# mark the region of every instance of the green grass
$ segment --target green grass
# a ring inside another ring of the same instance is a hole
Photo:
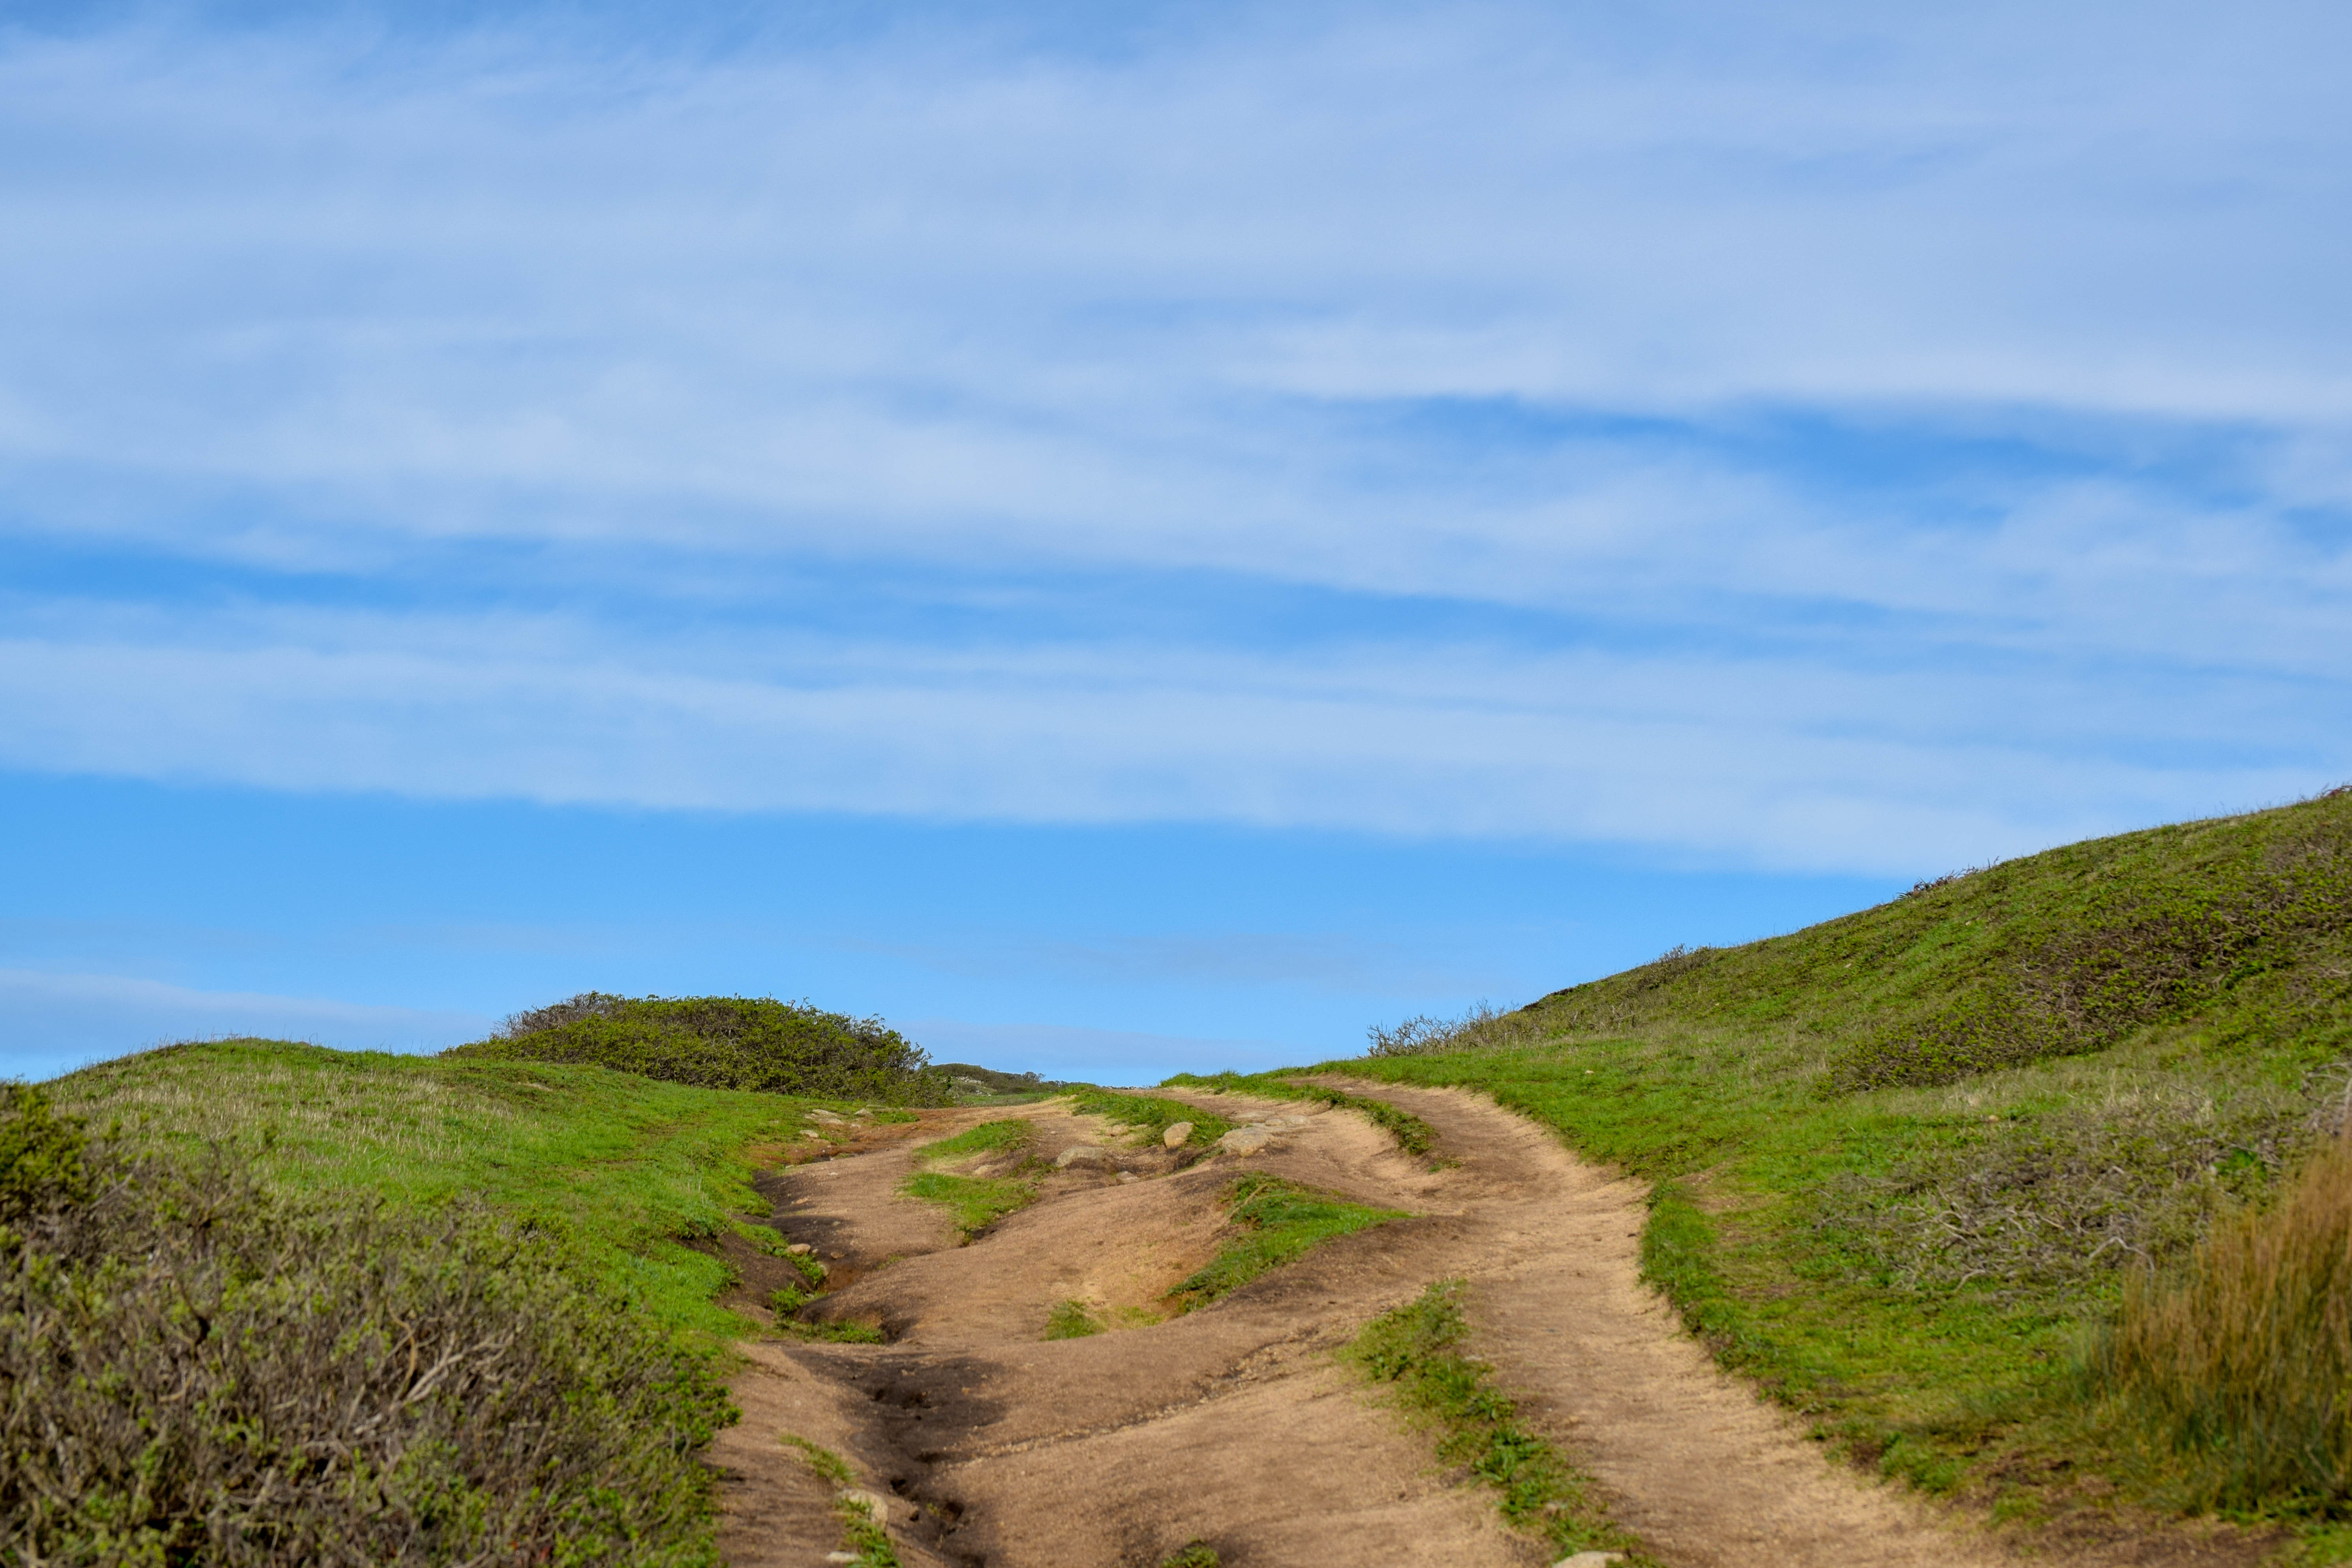
[[[903,1194],[948,1207],[961,1238],[966,1242],[992,1224],[1034,1202],[1038,1194],[1034,1184],[1017,1175],[977,1176],[919,1169],[900,1186]],[[1034,1125],[1023,1118],[984,1121],[950,1137],[921,1146],[913,1152],[917,1166],[1028,1148],[1034,1137]],[[1034,1160],[1024,1162],[1018,1169],[1028,1170]]]
[[[1226,1071],[1210,1075],[1178,1074],[1165,1080],[1162,1087],[1198,1087],[1218,1091],[1322,1104],[1360,1112],[1390,1134],[1403,1152],[1417,1158],[1432,1158],[1436,1147],[1436,1132],[1425,1121],[1389,1102],[1321,1085],[1296,1082],[1278,1072],[1245,1075]]]
[[[1034,1141],[1034,1126],[1025,1119],[1009,1119],[982,1122],[948,1138],[925,1144],[914,1152],[917,1161],[928,1163],[1024,1148]]]
[[[1206,1306],[1327,1241],[1402,1216],[1402,1213],[1355,1204],[1273,1176],[1254,1173],[1237,1178],[1228,1191],[1229,1220],[1238,1234],[1208,1264],[1174,1288],[1170,1296],[1180,1313]]]
[[[1196,1539],[1186,1543],[1162,1561],[1160,1568],[1222,1568],[1221,1555],[1204,1541]]]
[[[516,1217],[463,1194],[451,1204],[384,1203],[369,1188],[257,1175],[247,1142],[202,1149],[124,1129],[83,1140],[72,1118],[48,1115],[39,1092],[12,1086],[0,1101],[0,1558],[11,1563],[218,1563],[287,1568],[325,1561],[529,1562],[712,1568],[713,1479],[699,1453],[735,1414],[721,1379],[723,1358],[597,1277],[610,1271],[562,1226]]]
[[[1079,1300],[1066,1300],[1055,1304],[1050,1312],[1044,1338],[1048,1341],[1063,1340],[1096,1336],[1105,1331],[1106,1325]]]
[[[60,1110],[89,1117],[97,1129],[116,1121],[131,1144],[191,1152],[211,1142],[227,1146],[270,1187],[311,1197],[382,1195],[401,1204],[436,1205],[461,1196],[551,1228],[571,1239],[605,1279],[627,1289],[666,1323],[722,1339],[743,1335],[752,1325],[712,1300],[730,1283],[729,1267],[679,1239],[713,1239],[740,1215],[767,1210],[750,1186],[757,1152],[778,1152],[804,1128],[803,1104],[768,1094],[693,1089],[593,1067],[344,1052],[285,1042],[239,1040],[168,1047],[81,1070],[46,1086]]]
[[[1070,1097],[1076,1113],[1101,1116],[1159,1139],[1169,1127],[1183,1121],[1192,1124],[1186,1142],[1192,1146],[1211,1146],[1235,1124],[1214,1114],[1175,1100],[1091,1088],[1076,1090]]]
[[[1593,1482],[1542,1437],[1518,1423],[1514,1404],[1493,1385],[1489,1368],[1464,1352],[1469,1331],[1462,1310],[1463,1282],[1449,1279],[1431,1285],[1419,1299],[1370,1321],[1342,1354],[1369,1380],[1385,1389],[1412,1423],[1435,1430],[1440,1458],[1461,1467],[1496,1493],[1499,1510],[1512,1527],[1541,1532],[1556,1554],[1599,1550],[1624,1552],[1629,1565],[1645,1563],[1637,1540],[1606,1518]]]
[[[901,1191],[911,1196],[948,1207],[959,1234],[967,1241],[989,1226],[1034,1202],[1037,1193],[1033,1184],[1012,1178],[983,1178],[926,1171],[917,1173],[903,1184]]]
[[[836,1499],[836,1509],[844,1524],[844,1550],[853,1553],[856,1568],[899,1568],[900,1562],[880,1521],[875,1519],[867,1504],[845,1497]],[[782,1441],[797,1449],[818,1475],[840,1489],[856,1489],[856,1481],[854,1472],[838,1454],[796,1435],[784,1434]]]
[[[1554,1128],[1573,1149],[1654,1183],[1643,1266],[1713,1350],[1860,1459],[1926,1489],[2032,1516],[2084,1468],[2107,1476],[2127,1499],[2164,1507],[2173,1482],[2131,1459],[2141,1436],[2087,1426],[2080,1408],[2081,1346],[2115,1314],[2128,1268],[2176,1269],[2219,1215],[2266,1201],[2341,1112],[2352,1070],[2352,795],[2078,845],[1973,872],[1863,912],[1743,947],[1691,952],[1550,995],[1474,1037],[1520,1044],[1324,1064],[1391,1082],[1477,1089]],[[2273,1496],[2248,1516],[2297,1515],[2296,1500]]]

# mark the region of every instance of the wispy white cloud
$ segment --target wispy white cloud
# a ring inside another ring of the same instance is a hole
[[[167,21],[0,41],[0,287],[18,305],[0,356],[0,489],[10,542],[71,559],[0,605],[0,752],[13,765],[443,795],[1092,821],[1160,818],[1617,839],[1771,863],[1903,868],[2307,789],[2352,771],[2352,321],[2333,306],[2352,247],[2352,137],[2336,103],[2352,21],[2325,6],[1975,6],[1964,16],[1842,5],[1355,8],[1282,22],[1242,12],[1109,47],[934,16],[828,41],[696,52],[528,19],[392,41],[352,22],[235,33]],[[832,571],[836,604],[761,604],[776,572]],[[884,579],[929,573],[929,615]]]

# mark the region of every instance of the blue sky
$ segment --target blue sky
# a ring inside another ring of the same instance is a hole
[[[432,1047],[572,989],[774,992],[902,1022],[939,1055],[1113,1079],[1345,1051],[1371,1022],[1528,996],[1691,942],[1785,931],[1943,871],[2088,835],[2295,798],[2352,773],[2352,116],[2340,88],[2352,15],[2317,4],[1741,7],[1728,5],[1028,6],[0,6],[0,1068],[35,1074],[163,1039],[258,1028],[339,1044]]]

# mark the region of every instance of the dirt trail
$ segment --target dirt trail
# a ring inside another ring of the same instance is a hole
[[[1466,1093],[1361,1086],[1429,1121],[1454,1167],[1429,1172],[1362,1119],[1339,1110],[1305,1116],[1260,1153],[1192,1164],[1057,1105],[1020,1108],[1047,1156],[1079,1143],[1104,1146],[1124,1171],[1079,1167],[1047,1177],[1041,1199],[964,1247],[942,1209],[899,1195],[917,1145],[1005,1111],[934,1113],[916,1135],[770,1177],[778,1228],[817,1249],[839,1284],[821,1310],[883,1325],[888,1345],[761,1342],[736,1389],[747,1418],[718,1445],[730,1515],[721,1548],[735,1568],[821,1563],[842,1542],[831,1491],[779,1438],[787,1431],[840,1452],[888,1502],[890,1531],[905,1563],[993,1568],[1152,1568],[1191,1539],[1207,1540],[1227,1568],[1304,1568],[1363,1563],[1460,1568],[1548,1563],[1549,1552],[1499,1526],[1486,1493],[1439,1470],[1426,1446],[1335,1366],[1328,1353],[1370,1319],[1445,1277],[1467,1277],[1477,1344],[1530,1421],[1559,1440],[1612,1492],[1616,1513],[1669,1564],[1900,1568],[2013,1562],[1978,1536],[1944,1526],[1909,1498],[1834,1469],[1790,1425],[1717,1371],[1635,1276],[1640,1191],[1577,1162],[1535,1125]],[[1171,1321],[1065,1341],[1043,1339],[1055,1304],[1075,1300],[1112,1323],[1139,1318],[1216,1249],[1221,1193],[1244,1170],[1263,1170],[1414,1215],[1331,1242],[1210,1308]],[[1299,1105],[1198,1095],[1230,1120],[1301,1116]]]

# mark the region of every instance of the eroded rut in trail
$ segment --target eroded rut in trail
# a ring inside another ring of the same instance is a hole
[[[1451,1167],[1431,1172],[1356,1114],[1226,1097],[1190,1096],[1233,1120],[1305,1116],[1263,1152],[1192,1164],[1057,1104],[934,1114],[893,1142],[877,1128],[850,1152],[776,1173],[765,1182],[780,1230],[816,1249],[834,1273],[821,1314],[882,1323],[887,1345],[759,1342],[735,1388],[746,1418],[716,1446],[728,1509],[721,1550],[733,1568],[802,1568],[842,1547],[833,1490],[781,1437],[788,1432],[841,1454],[887,1502],[889,1532],[905,1563],[994,1568],[1153,1568],[1190,1540],[1207,1541],[1226,1568],[1546,1564],[1552,1554],[1501,1525],[1486,1491],[1447,1471],[1329,1355],[1371,1319],[1445,1277],[1467,1278],[1475,1344],[1528,1418],[1601,1479],[1619,1517],[1662,1562],[1696,1567],[1905,1568],[2011,1560],[1902,1495],[1835,1468],[1786,1421],[1717,1370],[1635,1275],[1640,1191],[1576,1161],[1537,1126],[1464,1092],[1362,1087],[1433,1123]],[[1111,1324],[1136,1320],[1216,1250],[1225,1188],[1243,1171],[1262,1171],[1413,1215],[1329,1242],[1202,1311],[1079,1339],[1045,1340],[1055,1305],[1075,1300]],[[1007,1114],[1032,1120],[1045,1155],[1082,1143],[1108,1147],[1127,1171],[1075,1169],[1045,1177],[1041,1199],[964,1246],[941,1207],[900,1195],[917,1145]]]

